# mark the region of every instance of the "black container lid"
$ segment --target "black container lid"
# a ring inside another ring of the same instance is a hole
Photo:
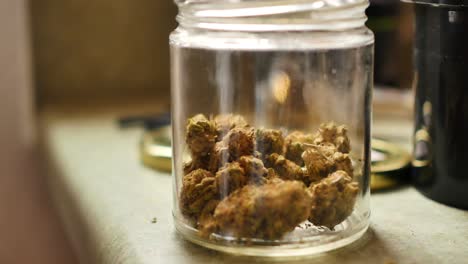
[[[419,4],[426,4],[444,7],[468,7],[468,0],[402,0],[402,2],[412,3]]]

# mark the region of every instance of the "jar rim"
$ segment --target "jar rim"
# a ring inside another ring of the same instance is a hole
[[[321,30],[330,31],[342,30],[363,27],[366,20],[365,10],[369,4],[368,0],[275,0],[253,1],[240,0],[235,2],[227,0],[222,1],[208,0],[180,0],[175,2],[179,4],[179,14],[176,18],[182,27],[204,29],[208,30],[241,31],[257,32],[268,31],[317,31]]]

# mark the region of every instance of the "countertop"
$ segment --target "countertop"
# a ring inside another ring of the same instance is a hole
[[[171,215],[172,197],[171,175],[145,168],[140,163],[137,145],[142,132],[139,128],[120,130],[116,124],[117,114],[72,114],[50,109],[42,113],[42,137],[49,168],[49,187],[69,235],[82,263],[135,263],[139,264],[160,263],[224,263],[269,262],[272,260],[231,256],[205,249],[186,241],[176,233]],[[425,198],[412,187],[406,186],[395,190],[373,194],[371,200],[372,212],[370,228],[362,239],[342,249],[300,260],[293,263],[425,263],[468,263],[468,212],[448,207]]]

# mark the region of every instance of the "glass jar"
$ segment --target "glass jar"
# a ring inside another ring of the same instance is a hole
[[[241,255],[272,256],[298,256],[327,251],[349,244],[363,235],[369,224],[370,125],[373,76],[373,34],[365,27],[367,0],[236,0],[179,0],[178,28],[170,35],[172,70],[172,99],[174,206],[173,212],[176,228],[186,239],[209,248]]]

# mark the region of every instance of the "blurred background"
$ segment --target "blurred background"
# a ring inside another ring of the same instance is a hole
[[[168,33],[175,28],[176,6],[169,0],[140,0],[47,0],[37,1],[17,0],[0,0],[0,118],[3,122],[0,127],[0,263],[76,263],[75,255],[65,234],[47,193],[38,140],[37,117],[42,110],[51,106],[61,106],[86,111],[101,107],[146,104],[151,101],[167,107],[170,97]],[[412,21],[410,8],[396,0],[372,0],[368,13],[369,18],[368,25],[376,34],[376,49],[375,82],[381,92],[395,95],[396,101],[410,93],[412,74],[411,50],[412,44]],[[393,107],[384,108],[380,113],[391,116]],[[405,108],[396,115],[411,116],[411,112]],[[381,104],[385,105],[384,96],[376,96]]]

